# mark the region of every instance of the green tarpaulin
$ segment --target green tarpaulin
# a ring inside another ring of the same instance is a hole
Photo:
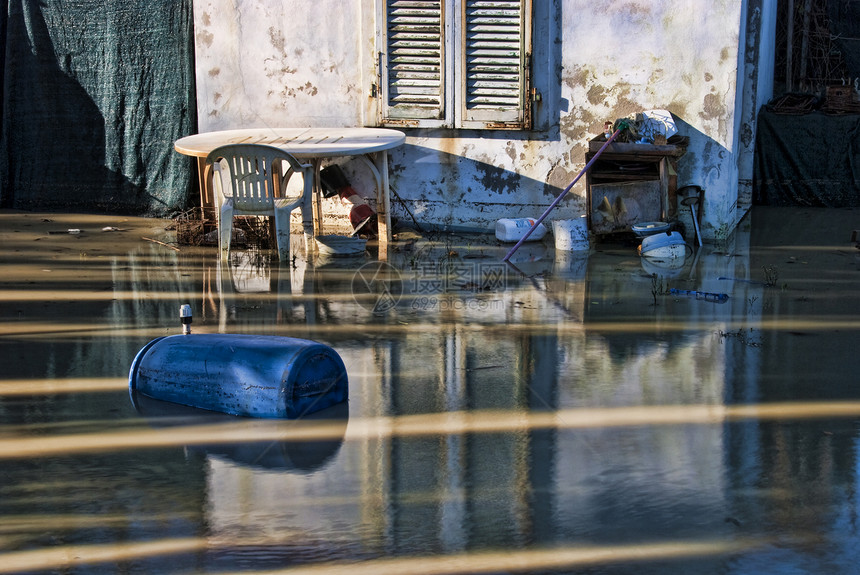
[[[193,21],[191,0],[102,2],[79,0],[8,0],[4,9],[2,27],[5,57],[2,63],[2,132],[0,142],[0,201],[1,207],[29,210],[75,210],[138,215],[169,216],[185,209],[194,196],[191,160],[174,152],[172,143],[179,137],[196,132],[196,110],[194,102]]]
[[[833,207],[860,207],[860,114],[829,115],[819,112],[797,115],[773,113],[765,108],[759,113],[755,149],[755,172],[753,186],[753,202],[762,205]]]

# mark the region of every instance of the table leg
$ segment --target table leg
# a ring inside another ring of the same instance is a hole
[[[318,158],[311,159],[313,167],[313,230],[315,235],[322,235],[323,222],[322,205],[322,194],[321,175],[320,175],[322,159]]]
[[[201,207],[203,208],[204,214],[208,210],[214,210],[216,206],[214,199],[214,193],[212,181],[212,166],[208,164],[205,157],[197,157],[198,177]]]
[[[390,193],[388,171],[388,151],[382,151],[375,154],[382,181],[378,191],[377,202],[383,206],[382,210],[378,217],[379,241],[379,247],[380,259],[387,259],[387,247],[392,238],[391,233],[390,202]],[[381,254],[386,254],[385,258]]]
[[[390,197],[388,174],[387,150],[360,156],[367,164],[373,174],[376,184],[376,204],[379,254],[378,259],[383,261],[387,259],[387,252],[388,244],[391,240]]]

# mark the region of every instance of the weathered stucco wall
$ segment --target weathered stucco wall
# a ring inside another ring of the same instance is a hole
[[[562,133],[573,146],[598,130],[604,119],[612,119],[655,108],[668,109],[675,117],[681,134],[690,136],[690,146],[680,165],[678,185],[697,184],[705,189],[705,234],[710,235],[737,216],[732,213],[737,195],[737,172],[732,156],[739,26],[741,18],[741,3],[733,1],[719,2],[618,2],[604,0],[599,2],[565,2],[562,28],[564,51],[562,89],[574,108],[582,107],[582,112],[562,118]],[[574,157],[582,157],[582,152],[573,152]]]
[[[407,144],[391,153],[392,212],[410,222],[404,203],[421,224],[487,229],[500,217],[538,216],[583,167],[587,141],[602,131],[603,122],[652,109],[668,109],[676,117],[680,134],[690,136],[690,146],[679,169],[678,184],[696,184],[705,188],[704,237],[723,239],[734,227],[743,212],[738,209],[739,143],[742,83],[751,72],[744,59],[747,49],[739,34],[745,29],[747,2],[700,0],[615,1],[611,0],[534,0],[535,22],[533,79],[543,97],[535,114],[539,130],[519,132],[407,129]],[[376,65],[374,0],[318,0],[310,2],[195,0],[199,131],[252,126],[355,126],[375,124],[375,107],[369,93]],[[551,217],[570,218],[585,212],[584,178]],[[357,190],[369,196],[371,186],[357,161],[342,163]],[[759,9],[775,10],[775,3],[758,1]],[[347,213],[332,203],[328,207],[332,213]]]
[[[196,67],[199,127],[201,132],[242,127],[359,125],[362,105],[360,60],[359,55],[360,3],[333,0],[284,2],[272,0],[256,0],[237,3],[230,0],[194,0]]]

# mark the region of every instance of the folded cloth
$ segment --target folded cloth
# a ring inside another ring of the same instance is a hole
[[[667,139],[677,133],[677,128],[670,112],[666,110],[652,110],[637,114],[637,130],[640,138],[648,142],[654,142],[657,135],[661,135]]]

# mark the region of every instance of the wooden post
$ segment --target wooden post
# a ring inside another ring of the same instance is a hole
[[[810,22],[811,0],[805,0],[804,7],[801,47],[799,81],[802,88],[807,77],[807,71],[808,49],[810,30],[809,31]],[[809,85],[804,88],[809,91]]]
[[[794,0],[788,0],[787,5],[786,56],[786,92],[792,92],[792,68],[794,19]]]

